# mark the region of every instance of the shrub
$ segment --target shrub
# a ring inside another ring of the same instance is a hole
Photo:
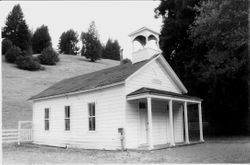
[[[6,53],[5,56],[5,60],[10,63],[15,63],[15,62],[17,58],[18,57],[22,55],[22,52],[20,48],[15,46],[11,47]]]
[[[121,62],[121,64],[125,64],[129,63],[132,64],[131,60],[127,58],[123,59]]]
[[[43,50],[41,54],[41,55],[38,56],[38,58],[41,64],[48,65],[56,65],[56,62],[60,61],[59,60],[58,54],[52,47],[48,47],[44,49]]]
[[[30,45],[27,49],[22,51],[22,56],[32,56],[33,53],[32,48]]]
[[[33,71],[38,70],[42,70],[45,68],[41,67],[41,66],[37,60],[35,60],[37,59],[31,56],[19,56],[16,61],[17,67],[21,69]]]
[[[2,55],[3,55],[13,46],[12,42],[8,39],[3,39],[2,42]]]

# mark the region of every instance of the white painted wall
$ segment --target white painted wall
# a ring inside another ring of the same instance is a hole
[[[155,60],[145,68],[138,73],[129,79],[125,85],[126,94],[128,94],[139,89],[143,87],[153,88],[156,89],[169,91],[177,93],[182,93],[179,89],[174,83],[161,64],[156,60]],[[170,132],[167,130],[170,130],[169,121],[169,114],[167,110],[168,102],[153,100],[152,103],[152,111],[153,133],[153,144],[165,144],[170,141]],[[139,135],[140,127],[140,123],[138,109],[138,101],[128,101],[126,104],[126,146],[129,148],[137,148],[140,144]],[[183,125],[181,124],[183,121],[182,112],[178,109],[179,107],[174,104],[173,111],[174,116],[175,136],[176,142],[182,141],[183,137]]]
[[[173,105],[174,109],[173,107],[174,124],[174,132],[175,142],[184,142],[184,126],[183,107],[182,108],[181,104],[175,103]]]
[[[170,143],[170,136],[171,138],[170,131],[169,116],[169,112],[167,108],[168,104],[167,99],[166,101],[153,99],[152,102],[152,122],[153,130],[152,128],[153,145]],[[139,109],[138,104],[139,104],[139,100],[135,101],[129,101],[127,104],[126,117],[126,147],[129,148],[135,148],[139,147],[141,143],[140,136],[140,126]],[[174,127],[175,131],[174,129],[175,142],[182,142],[184,141],[183,126],[183,110],[180,105],[181,104],[173,103]],[[141,101],[147,101],[142,99]]]
[[[175,85],[173,81],[167,73],[161,64],[156,60],[151,62],[147,67],[140,71],[129,79],[126,84],[126,94],[128,94],[143,87],[153,88],[156,89],[169,91],[177,93],[181,93],[181,92],[177,86]]]
[[[125,110],[124,85],[120,85],[118,86],[104,89],[87,93],[69,96],[67,97],[60,97],[46,100],[36,101],[34,103],[33,113],[34,131],[34,143],[42,144],[59,146],[63,146],[68,145],[72,147],[77,147],[89,149],[120,149],[120,137],[118,132],[118,128],[124,127],[125,118]],[[88,103],[94,101],[96,102],[96,132],[88,132]],[[71,105],[71,131],[65,131],[64,129],[64,105]],[[50,107],[50,131],[44,131],[44,108]]]

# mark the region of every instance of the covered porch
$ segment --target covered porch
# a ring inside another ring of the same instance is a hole
[[[139,140],[138,145],[138,149],[146,149],[150,150],[169,147],[173,147],[179,145],[187,145],[193,143],[204,142],[203,136],[202,117],[202,111],[201,104],[202,100],[198,98],[166,91],[153,89],[149,88],[142,88],[127,95],[127,102],[133,102],[134,105],[138,105],[138,128],[139,133],[138,138]],[[189,135],[189,131],[188,112],[189,112],[188,105],[197,105],[199,129],[199,140],[190,141]]]

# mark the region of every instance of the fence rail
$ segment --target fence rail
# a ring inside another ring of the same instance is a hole
[[[2,132],[2,143],[6,143],[17,142],[19,145],[20,143],[21,142],[32,142],[33,138],[32,135],[32,122],[30,121],[19,121],[18,124],[18,129],[3,129]]]
[[[18,142],[18,129],[3,129],[2,132],[2,142],[5,143]]]

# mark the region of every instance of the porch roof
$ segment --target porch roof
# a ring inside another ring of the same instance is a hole
[[[133,98],[136,98],[134,97],[144,95],[146,94],[156,96],[163,96],[167,97],[172,98],[175,100],[177,99],[190,100],[201,102],[203,100],[197,97],[187,95],[183,94],[180,94],[168,91],[155,89],[151,88],[142,87],[144,88],[142,88],[141,88],[135,91],[128,94],[127,97],[129,100],[133,100]]]

